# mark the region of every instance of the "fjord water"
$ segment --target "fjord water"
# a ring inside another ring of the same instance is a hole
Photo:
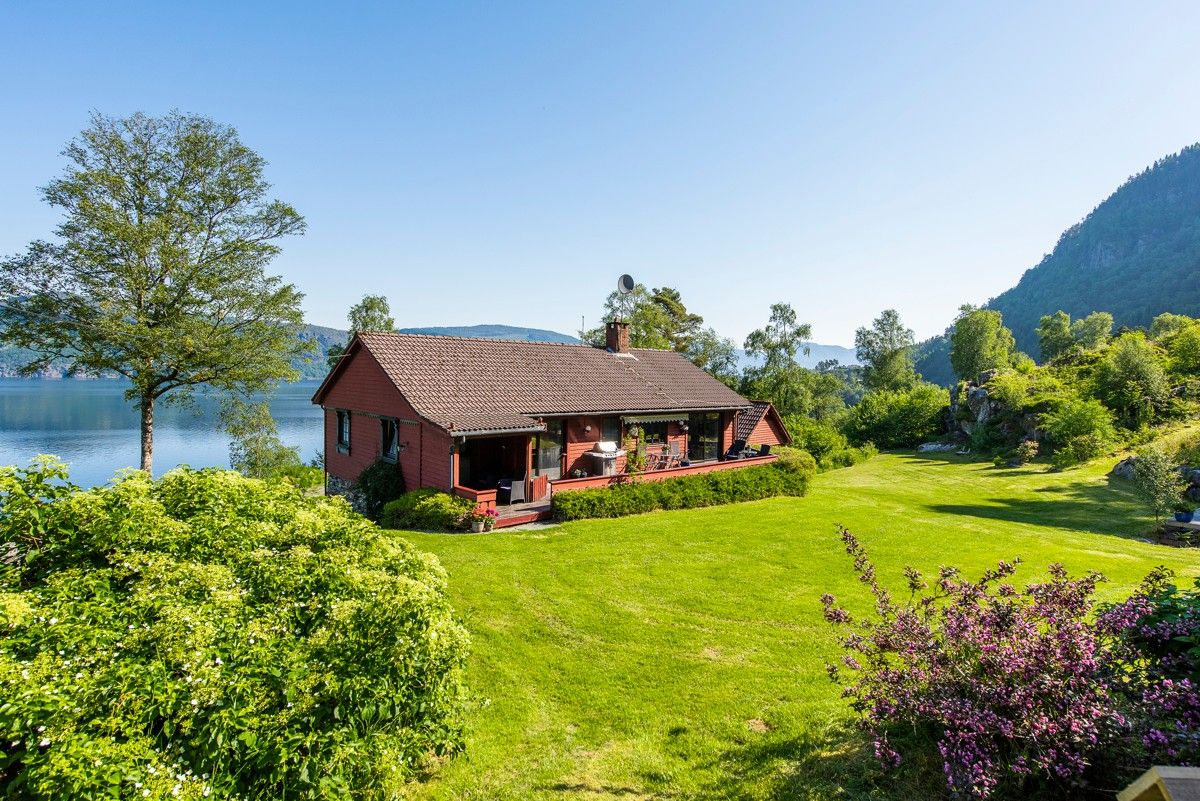
[[[71,481],[84,487],[107,483],[118,469],[137,466],[139,450],[138,415],[123,396],[127,383],[114,380],[25,380],[0,378],[0,464],[27,464],[37,453],[55,454],[70,465]],[[157,476],[182,463],[195,467],[228,466],[228,436],[219,428],[219,398],[200,394],[194,407],[179,407],[163,404],[156,408],[154,471]],[[268,399],[282,439],[289,446],[299,446],[301,458],[307,463],[322,446],[321,410],[309,401],[318,384],[303,382],[283,385]]]

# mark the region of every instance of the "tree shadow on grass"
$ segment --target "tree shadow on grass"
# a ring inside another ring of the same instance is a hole
[[[885,773],[874,756],[870,740],[861,732],[847,726],[833,726],[823,732],[816,732],[799,738],[767,735],[748,738],[720,754],[713,766],[722,778],[718,784],[705,790],[702,797],[728,801],[749,801],[766,798],[782,801],[815,801],[819,799],[840,798],[861,801],[907,801],[911,799],[937,799],[946,797],[943,785],[930,783],[930,777],[940,778],[940,765],[904,765],[897,771]]]
[[[1052,485],[1034,489],[1035,497],[996,497],[977,504],[927,504],[925,508],[936,512],[1098,533],[1129,538],[1143,536],[1144,521],[1140,521],[1140,511],[1129,489],[1110,479],[1107,485],[1084,481]]]

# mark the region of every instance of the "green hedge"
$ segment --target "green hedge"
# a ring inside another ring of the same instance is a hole
[[[466,517],[475,509],[476,504],[472,501],[427,488],[423,488],[403,495],[384,505],[380,520],[381,525],[386,528],[434,531],[450,531],[465,528]]]
[[[656,481],[639,481],[635,479],[613,487],[561,492],[553,496],[552,508],[555,518],[562,521],[590,518],[612,518],[664,509],[692,508],[748,501],[783,495],[797,496],[804,495],[814,471],[811,455],[806,459],[800,458],[754,467],[721,471]]]
[[[0,543],[16,543],[17,558],[0,564],[0,784],[12,799],[136,799],[142,801],[392,798],[403,794],[403,783],[419,775],[432,755],[452,753],[462,746],[463,672],[469,640],[446,599],[446,574],[436,559],[354,513],[342,498],[310,498],[286,482],[249,479],[231,471],[175,469],[157,481],[132,470],[108,486],[83,492],[67,486],[65,466],[44,456],[28,470],[0,466]]]

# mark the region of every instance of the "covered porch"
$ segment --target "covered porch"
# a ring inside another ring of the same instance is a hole
[[[623,415],[580,415],[529,419],[527,430],[478,431],[455,434],[452,473],[453,494],[474,501],[479,510],[496,510],[497,526],[504,527],[549,518],[551,497],[557,492],[613,486],[632,481],[655,481],[686,475],[747,467],[775,460],[775,456],[724,459],[732,443],[735,413],[706,411],[702,412]],[[595,459],[592,453],[600,442],[613,442],[629,450],[613,460]]]

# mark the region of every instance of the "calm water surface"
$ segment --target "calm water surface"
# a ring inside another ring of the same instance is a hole
[[[70,465],[72,482],[87,487],[107,482],[118,469],[137,466],[139,455],[139,417],[122,395],[128,384],[118,381],[0,379],[0,464],[26,464],[33,456],[43,453],[55,454]],[[195,467],[228,466],[228,437],[218,427],[219,399],[201,396],[193,409],[159,405],[156,409],[154,464],[156,476],[182,463]],[[309,401],[318,384],[306,382],[284,385],[268,400],[284,443],[299,447],[302,460],[308,462],[322,446],[322,411]]]

